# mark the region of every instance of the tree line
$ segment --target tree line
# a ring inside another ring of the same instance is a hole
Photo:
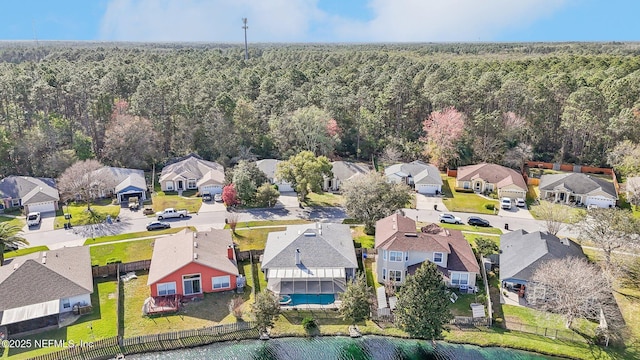
[[[240,46],[206,44],[82,44],[52,43],[37,47],[23,43],[4,43],[0,49],[0,176],[13,174],[56,177],[74,161],[94,158],[107,165],[148,169],[169,159],[193,152],[227,166],[252,158],[285,158],[304,150],[333,158],[369,159],[383,155],[392,160],[430,159],[442,167],[486,161],[516,166],[523,158],[606,166],[608,152],[625,141],[632,146],[640,143],[640,45],[623,43],[555,44],[260,45],[252,47],[250,60],[244,62]]]

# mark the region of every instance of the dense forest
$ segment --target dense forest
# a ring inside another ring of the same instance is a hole
[[[244,61],[242,46],[204,44],[62,43],[1,43],[0,48],[0,175],[56,176],[77,159],[96,158],[106,164],[147,169],[170,158],[194,152],[228,166],[243,158],[285,158],[303,149],[331,157],[368,160],[380,156],[399,160],[430,159],[434,137],[425,123],[432,113],[449,109],[459,114],[453,153],[437,163],[441,166],[456,166],[482,161],[512,164],[512,157],[606,166],[608,153],[625,139],[636,145],[640,140],[640,44],[619,43],[435,44],[324,45],[320,44],[291,45],[263,44],[251,47],[249,61]]]

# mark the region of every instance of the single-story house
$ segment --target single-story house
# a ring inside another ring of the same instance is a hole
[[[426,261],[435,262],[447,286],[466,289],[475,287],[476,276],[480,273],[479,265],[470,245],[459,230],[445,229],[435,224],[431,224],[418,231],[414,220],[403,215],[396,213],[377,221],[376,225],[375,246],[378,252],[376,259],[376,268],[378,281],[384,283],[391,281],[398,285],[403,283],[407,275],[412,274]]]
[[[517,284],[528,286],[536,269],[543,263],[550,260],[572,257],[585,258],[582,248],[576,243],[567,238],[561,239],[549,233],[538,231],[530,233],[524,230],[520,229],[501,235],[500,240],[500,253],[499,258],[501,283],[508,286]]]
[[[261,263],[267,282],[268,289],[279,295],[288,295],[292,300],[294,305],[299,303],[326,304],[334,303],[337,294],[344,292],[346,286],[346,282],[355,276],[358,266],[351,231],[348,225],[330,223],[315,223],[317,224],[294,225],[288,226],[286,231],[269,233]]]
[[[151,297],[174,295],[185,297],[200,297],[205,293],[235,290],[239,274],[230,230],[214,229],[207,231],[193,232],[187,228],[175,234],[155,240],[147,284],[150,288]]]
[[[24,176],[8,176],[0,181],[0,212],[7,208],[23,206],[25,213],[34,212],[53,212],[58,209],[59,195],[54,179],[48,178],[39,178]]]
[[[101,196],[105,197],[115,195],[118,203],[125,202],[131,197],[136,197],[141,201],[146,200],[147,186],[143,170],[112,167],[105,167],[94,172],[94,177],[108,178],[108,183],[113,185],[113,188],[103,190]]]
[[[412,187],[414,187],[417,192],[423,194],[437,194],[442,192],[442,186],[443,182],[438,168],[433,165],[417,160],[410,163],[405,163],[395,164],[385,168],[385,175],[389,183],[404,183]]]
[[[333,161],[332,166],[333,178],[326,177],[324,178],[323,189],[325,191],[339,191],[342,184],[346,181],[348,181],[356,177],[369,173],[370,169],[366,165],[362,164],[344,161]]]
[[[541,198],[556,202],[584,204],[586,206],[597,206],[601,208],[607,208],[615,206],[618,196],[615,186],[612,182],[597,177],[582,173],[566,173],[562,174],[546,174],[541,176],[539,186],[540,194]]]
[[[0,327],[6,327],[9,336],[16,334],[26,334],[52,328],[58,328],[60,317],[67,313],[72,312],[74,308],[91,306],[91,295],[94,291],[89,247],[66,247],[61,249],[38,252],[6,260],[0,268],[0,321]]]
[[[456,188],[467,189],[471,189],[476,192],[497,192],[499,197],[505,197],[513,199],[520,198],[525,198],[528,188],[523,176],[517,171],[500,165],[483,163],[474,165],[465,166],[457,168]]]
[[[191,154],[178,161],[165,166],[162,171],[160,177],[160,183],[162,191],[171,191],[198,190],[201,195],[207,193],[212,194],[222,193],[225,182],[224,166],[214,162],[204,160],[195,154]]]
[[[265,175],[271,184],[277,185],[279,192],[290,192],[295,191],[290,183],[287,182],[276,177],[277,164],[282,161],[274,159],[265,159],[256,161],[257,166]]]

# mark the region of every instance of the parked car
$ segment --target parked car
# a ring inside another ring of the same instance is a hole
[[[501,208],[504,209],[510,210],[512,205],[511,199],[509,198],[503,197],[500,201]]]
[[[517,198],[516,201],[516,206],[519,207],[526,207],[526,203],[524,199],[522,198]]]
[[[147,231],[157,230],[162,229],[167,229],[171,227],[169,223],[160,221],[155,221],[148,223],[146,227]]]
[[[41,213],[39,212],[30,212],[27,216],[27,223],[28,227],[34,226],[38,226],[41,222]]]
[[[217,202],[221,202],[223,201],[222,196],[223,195],[219,194],[220,193],[214,195],[214,201]]]
[[[439,214],[439,219],[441,223],[461,224],[462,222],[461,218],[455,216],[451,214],[445,213],[443,214]]]
[[[145,207],[143,211],[143,214],[146,215],[151,215],[155,214],[154,210],[153,209],[149,207]]]
[[[467,223],[470,225],[477,226],[485,227],[489,227],[491,226],[488,220],[478,217],[472,216],[467,219]]]
[[[202,200],[205,201],[211,201],[212,199],[212,198],[211,194],[207,193],[206,193],[202,195]]]

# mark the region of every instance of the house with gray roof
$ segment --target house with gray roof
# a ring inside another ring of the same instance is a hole
[[[39,178],[24,176],[8,176],[0,181],[0,212],[7,208],[23,206],[25,213],[34,212],[53,212],[57,210],[60,197],[54,180],[50,178]]]
[[[425,194],[437,194],[442,192],[442,188],[443,182],[438,168],[432,165],[419,160],[416,160],[410,163],[405,163],[395,164],[385,168],[385,175],[389,183],[404,183],[414,188],[418,193]]]
[[[160,183],[162,191],[176,191],[180,192],[186,190],[198,190],[201,195],[207,193],[212,194],[221,193],[225,182],[225,178],[224,169],[222,165],[211,161],[207,161],[194,154],[191,154],[173,163],[166,165],[163,169],[160,176]]]
[[[282,160],[270,159],[264,159],[256,161],[256,165],[265,175],[271,184],[275,184],[278,188],[279,192],[291,192],[295,191],[290,183],[287,182],[276,177],[277,165]]]
[[[541,176],[539,185],[540,195],[542,199],[569,204],[573,203],[582,204],[588,207],[595,206],[602,208],[607,208],[614,207],[618,198],[617,192],[613,182],[594,176],[582,173],[564,173],[562,174],[546,174]]]
[[[36,331],[40,329],[58,328],[60,317],[79,307],[91,306],[91,295],[93,291],[93,281],[90,255],[88,247],[68,247],[60,249],[44,251],[13,258],[6,260],[0,270],[0,327],[6,327],[9,336],[21,333]]]
[[[104,167],[94,172],[96,178],[108,179],[102,183],[113,185],[113,187],[108,189],[103,189],[101,195],[103,197],[115,195],[118,203],[125,202],[131,197],[136,197],[141,201],[146,200],[147,186],[143,170],[114,167]]]
[[[368,173],[371,171],[369,167],[364,164],[345,161],[334,161],[332,164],[332,171],[333,177],[324,177],[323,190],[326,191],[339,191],[342,184],[350,180]]]
[[[552,260],[573,257],[586,258],[580,245],[566,238],[561,239],[549,233],[538,231],[530,233],[524,230],[520,229],[501,235],[500,240],[500,253],[499,257],[500,269],[500,279],[503,284],[513,284],[528,285],[536,269],[543,263]]]
[[[334,303],[337,294],[344,292],[346,286],[346,282],[355,276],[358,266],[351,231],[348,225],[329,223],[314,223],[316,224],[291,225],[284,231],[269,233],[261,263],[268,285],[268,289],[279,295],[287,295],[293,299],[293,304],[303,303],[324,304]]]

